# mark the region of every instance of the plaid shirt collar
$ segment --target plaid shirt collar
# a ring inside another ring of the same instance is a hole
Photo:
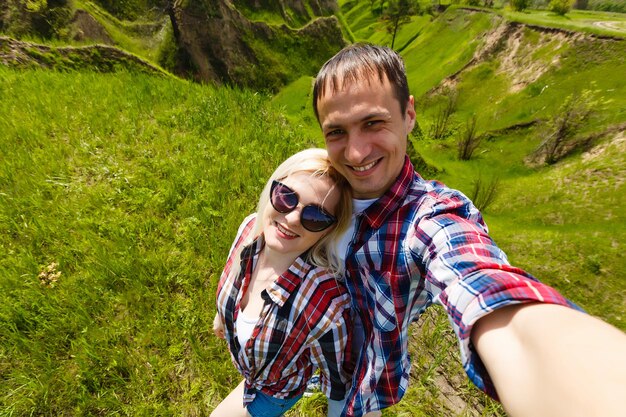
[[[266,291],[269,298],[281,308],[290,296],[299,286],[312,267],[313,266],[305,261],[308,252],[303,252],[292,264],[289,268],[272,283],[267,287]],[[265,245],[264,237],[261,235],[250,244],[242,249],[241,258],[242,271],[245,270],[247,275],[251,274],[255,267],[259,256]]]
[[[408,156],[405,156],[404,164],[400,173],[390,188],[375,202],[362,213],[369,227],[375,230],[382,226],[391,214],[392,214],[402,205],[405,198],[409,192],[414,178],[416,174]]]

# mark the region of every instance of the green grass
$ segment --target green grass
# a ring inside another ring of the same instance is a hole
[[[15,71],[0,66],[0,356],[0,415],[206,415],[241,380],[230,361],[225,344],[211,336],[216,282],[240,219],[252,211],[264,180],[279,162],[299,149],[323,144],[310,104],[311,74],[303,76],[272,97],[255,92],[132,73],[99,74],[82,72]],[[515,265],[523,267],[595,315],[624,330],[626,306],[623,246],[626,241],[624,135],[603,137],[587,155],[579,152],[552,167],[531,168],[522,161],[542,140],[540,125],[506,133],[498,133],[483,142],[470,161],[457,161],[454,134],[443,140],[416,140],[416,147],[426,161],[442,170],[436,178],[470,195],[476,178],[501,177],[501,193],[484,214],[492,235]],[[501,56],[497,55],[458,75],[459,109],[453,118],[456,131],[470,114],[478,114],[480,131],[491,131],[536,118],[549,119],[569,93],[582,89],[595,90],[601,108],[583,132],[596,132],[626,121],[626,91],[620,77],[626,67],[623,41],[582,42],[562,44],[543,42],[541,33],[527,28],[522,33],[518,65],[547,64],[558,51],[559,62],[519,91],[511,91],[511,76],[499,72]],[[413,371],[404,401],[384,412],[384,416],[504,415],[501,407],[471,387],[460,366],[455,342],[445,316],[434,308],[411,328]],[[412,91],[418,99],[418,122],[427,133],[438,98],[425,94],[446,77],[465,67],[483,41],[481,37],[502,21],[495,14],[465,12],[452,8],[429,25],[419,18],[402,29],[400,37]],[[369,14],[369,2],[340,2],[344,19],[355,39],[389,41]],[[301,401],[289,416],[325,416],[325,400],[319,395]],[[446,399],[445,386],[462,402],[453,405]],[[131,29],[118,29],[133,38]]]
[[[0,167],[0,291],[0,415],[74,415],[97,414],[162,415],[204,415],[239,381],[224,344],[217,342],[210,332],[216,282],[238,224],[251,210],[269,172],[285,157],[309,145],[309,141],[268,108],[266,97],[252,92],[204,87],[181,81],[120,73],[107,75],[34,71],[16,72],[0,67],[1,151],[4,159]],[[39,275],[52,263],[61,274],[54,288],[41,284]]]
[[[626,38],[626,16],[622,13],[615,13],[595,11],[576,10],[572,10],[564,16],[560,16],[552,12],[544,10],[527,10],[523,12],[517,12],[506,9],[498,11],[509,20],[529,24],[563,29],[605,36],[612,36],[622,38]]]

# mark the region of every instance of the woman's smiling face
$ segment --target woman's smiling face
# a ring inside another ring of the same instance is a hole
[[[323,237],[332,230],[333,226],[319,232],[313,232],[304,228],[300,221],[301,212],[303,207],[310,204],[315,204],[323,207],[325,211],[332,215],[336,214],[337,206],[340,199],[340,193],[334,182],[328,177],[313,176],[307,172],[299,172],[279,180],[285,185],[293,190],[298,196],[298,205],[293,211],[286,213],[281,213],[275,210],[272,204],[268,203],[263,214],[263,228],[266,248],[273,251],[295,258],[309,249]]]

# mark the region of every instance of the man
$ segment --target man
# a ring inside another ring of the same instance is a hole
[[[408,328],[430,304],[437,303],[445,308],[459,341],[464,368],[471,380],[480,388],[501,401],[510,415],[547,416],[624,416],[626,385],[626,335],[607,324],[583,313],[552,288],[542,284],[525,272],[509,265],[506,256],[490,238],[480,213],[464,195],[437,182],[426,182],[414,170],[406,154],[407,138],[415,123],[414,98],[409,94],[404,65],[400,57],[389,48],[358,44],[346,47],[325,64],[316,78],[313,96],[314,109],[322,130],[332,163],[350,182],[354,194],[355,218],[338,251],[345,255],[346,281],[358,319],[362,322],[364,340],[345,410],[347,415],[380,415],[377,411],[397,403],[407,389],[410,366],[408,358]]]

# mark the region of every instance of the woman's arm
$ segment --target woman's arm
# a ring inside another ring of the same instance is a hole
[[[351,383],[353,367],[351,341],[351,320],[349,308],[345,308],[342,313],[335,316],[339,319],[332,323],[330,327],[321,337],[317,339],[317,346],[312,351],[317,366],[319,367],[323,384],[329,386],[327,393],[328,397],[333,400],[343,400]]]
[[[219,338],[224,339],[225,337],[224,328],[224,324],[219,315],[219,313],[216,313],[213,323],[213,331],[215,335]]]

